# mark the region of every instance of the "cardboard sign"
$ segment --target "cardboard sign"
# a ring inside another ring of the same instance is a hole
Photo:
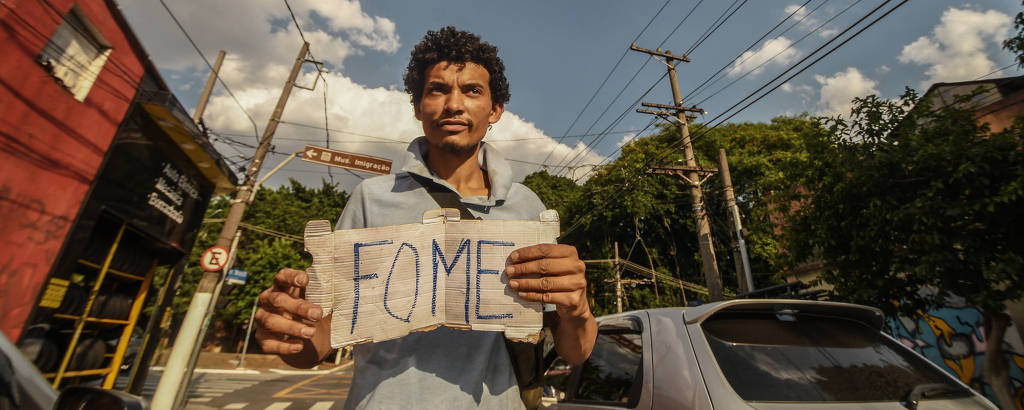
[[[542,212],[539,221],[507,220],[460,220],[458,209],[438,209],[424,213],[422,223],[363,229],[332,231],[330,222],[321,220],[308,222],[305,231],[305,248],[313,257],[306,293],[306,299],[324,309],[324,314],[333,313],[331,325],[331,345],[335,348],[357,343],[395,339],[417,330],[428,330],[442,325],[461,329],[501,331],[510,339],[535,341],[542,326],[542,303],[522,300],[507,285],[508,279],[504,272],[508,256],[514,250],[535,244],[554,243],[559,233],[559,223],[556,210]]]

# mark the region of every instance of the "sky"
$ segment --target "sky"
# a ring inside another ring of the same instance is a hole
[[[485,138],[511,159],[516,181],[540,169],[584,181],[594,167],[615,158],[621,145],[650,134],[662,120],[635,112],[636,101],[673,104],[665,64],[647,55],[628,50],[634,39],[639,47],[687,55],[691,61],[678,63],[677,71],[684,104],[708,111],[697,122],[765,122],[781,115],[848,115],[853,97],[872,95],[896,99],[908,86],[923,92],[932,84],[1022,75],[1000,43],[1014,33],[1012,19],[1022,8],[1018,0],[916,0],[907,2],[808,68],[800,70],[900,2],[879,0],[673,0],[451,1],[263,0],[211,0],[207,1],[167,1],[167,6],[211,64],[221,49],[228,53],[219,75],[230,91],[218,84],[203,116],[218,149],[237,168],[245,166],[269,118],[304,38],[309,41],[312,59],[322,62],[326,73],[318,79],[313,64],[305,64],[297,84],[314,90],[294,88],[274,137],[274,151],[263,165],[263,175],[291,154],[310,144],[392,159],[399,170],[409,141],[423,133],[401,82],[411,49],[427,31],[450,25],[476,33],[499,49],[510,83],[511,99],[501,120]],[[168,85],[190,112],[195,108],[210,69],[158,0],[119,0],[119,4]],[[273,188],[293,178],[313,187],[330,180],[349,191],[367,174],[318,165],[293,159],[265,183]],[[764,85],[777,88],[740,111]],[[858,24],[854,24],[881,5],[880,9]]]

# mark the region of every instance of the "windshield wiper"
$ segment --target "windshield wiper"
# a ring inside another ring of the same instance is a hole
[[[900,402],[901,405],[910,410],[916,410],[919,402],[921,398],[932,396],[945,393],[954,393],[958,391],[956,387],[941,383],[929,383],[916,385],[906,394]]]

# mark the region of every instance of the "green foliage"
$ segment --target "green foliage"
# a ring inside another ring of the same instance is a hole
[[[254,297],[271,283],[274,275],[283,267],[303,269],[309,265],[308,257],[300,243],[274,237],[270,235],[242,228],[243,233],[239,242],[239,257],[235,264],[235,268],[247,271],[249,275],[246,284],[241,286],[225,285],[219,305],[224,307],[217,311],[217,317],[227,323],[243,323],[248,319]],[[348,194],[325,181],[319,189],[307,187],[295,180],[290,180],[289,184],[273,189],[262,187],[257,191],[256,198],[248,208],[242,222],[270,230],[301,237],[308,220],[323,219],[336,223],[348,198]],[[215,220],[225,218],[231,205],[229,197],[218,197],[211,201],[205,216],[207,223],[203,224],[189,259],[189,263],[172,303],[175,314],[182,314],[187,309],[203,271],[198,265],[199,257],[204,250],[215,244],[223,225]]]
[[[1016,35],[1003,41],[1003,48],[1015,54],[1018,66],[1018,68],[1024,68],[1024,12],[1019,12],[1014,19],[1014,27],[1017,31]]]
[[[786,241],[793,262],[819,259],[825,262],[824,280],[835,286],[837,291],[853,301],[877,306],[895,314],[897,308],[906,313],[928,308],[953,291],[984,311],[1003,311],[1004,301],[1019,299],[1024,293],[1021,276],[1024,265],[1024,241],[1017,231],[1024,221],[1024,152],[1021,138],[1024,126],[1020,121],[1007,130],[990,134],[987,124],[979,124],[967,103],[974,95],[963,96],[952,105],[935,107],[910,90],[896,102],[870,96],[856,99],[851,118],[820,118],[821,128],[804,134],[812,157],[804,166],[803,190],[791,192],[801,206],[791,215]],[[934,295],[918,292],[925,287],[940,291]]]
[[[620,256],[644,267],[650,266],[668,276],[700,284],[705,283],[701,270],[691,196],[687,187],[675,176],[646,173],[651,165],[683,164],[678,127],[664,124],[655,134],[626,144],[617,160],[597,170],[583,185],[542,172],[529,175],[524,183],[536,192],[547,205],[559,210],[563,224],[562,242],[575,245],[584,259],[607,259],[613,257],[615,242],[619,245]],[[808,154],[799,135],[816,125],[805,117],[779,117],[768,123],[728,124],[707,132],[698,124],[692,128],[698,162],[703,167],[718,167],[718,148],[725,148],[729,154],[730,168],[757,283],[762,287],[772,284],[773,276],[784,269],[772,223],[772,193],[787,188],[791,183],[787,163],[806,161]],[[735,291],[737,279],[729,245],[732,228],[728,223],[721,179],[716,175],[706,180],[702,186],[714,236],[718,265],[726,286]],[[650,283],[625,288],[624,309],[683,305],[683,299],[678,287],[661,282],[656,296]],[[591,264],[588,268],[588,287],[594,312],[599,315],[616,311],[614,272],[610,267]],[[688,293],[688,300],[698,299],[697,294]],[[626,273],[623,278],[638,279],[635,275]]]

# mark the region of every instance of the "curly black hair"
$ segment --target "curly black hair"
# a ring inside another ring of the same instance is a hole
[[[496,47],[486,42],[482,42],[479,36],[469,32],[458,30],[450,25],[437,31],[429,30],[421,42],[414,47],[411,53],[411,58],[404,76],[405,91],[410,94],[413,105],[418,105],[422,97],[426,70],[434,64],[444,61],[455,63],[463,63],[470,62],[478,64],[486,69],[490,76],[489,86],[493,104],[507,104],[510,98],[507,79],[504,73],[504,64],[498,56]]]

